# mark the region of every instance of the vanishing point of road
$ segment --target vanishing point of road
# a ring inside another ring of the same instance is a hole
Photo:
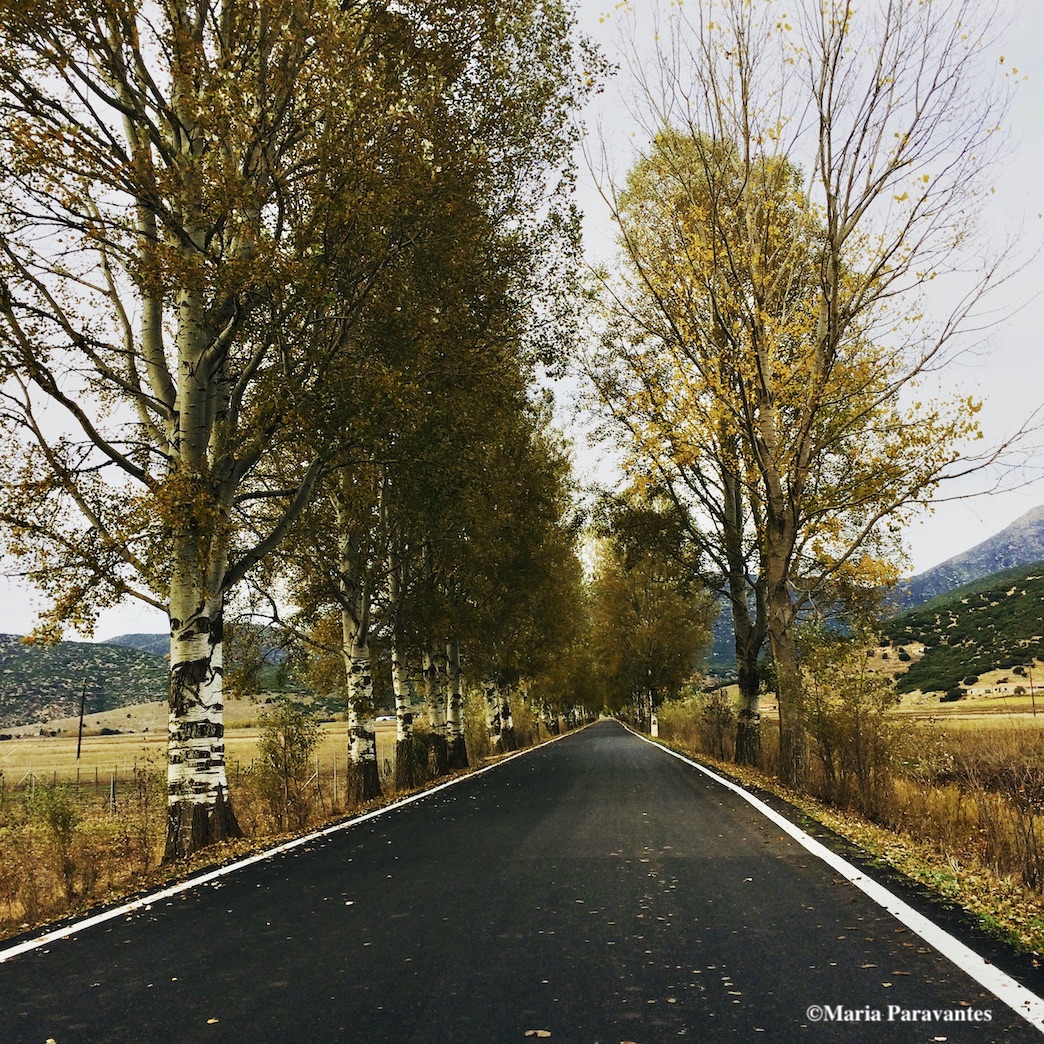
[[[713,778],[607,720],[378,814],[30,949],[0,943],[0,1041],[72,1042],[444,1042],[478,1044],[546,1039],[581,1044],[654,1044],[665,1041],[920,1041],[1015,1042],[1041,1039],[1038,1029],[997,994],[874,901],[774,820]],[[1032,1001],[1044,984],[1022,975]]]

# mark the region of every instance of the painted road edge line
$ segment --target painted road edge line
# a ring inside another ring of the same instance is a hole
[[[871,899],[1039,1030],[1044,1031],[1044,1000],[1001,970],[842,857],[828,848],[741,786],[677,751],[635,732],[636,736],[699,771],[739,796],[813,854],[866,894]]]
[[[248,866],[277,856],[317,840],[346,830],[422,800],[467,780],[473,779],[517,758],[533,752],[584,730],[586,725],[553,737],[543,742],[511,753],[486,766],[468,772],[379,808],[319,829],[279,845],[179,882],[143,896],[0,950],[0,964],[17,956],[71,936],[100,924],[149,908],[155,903],[205,885]]]

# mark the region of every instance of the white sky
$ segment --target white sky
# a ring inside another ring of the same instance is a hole
[[[1000,50],[1006,65],[1029,77],[1018,85],[1006,125],[1011,141],[1011,153],[995,179],[996,214],[989,217],[1000,236],[1015,228],[1023,238],[1027,257],[1044,241],[1044,40],[1044,4],[1036,0],[1003,0],[1002,8],[1011,24],[1001,29]],[[1004,294],[1019,305],[1019,313],[992,332],[989,354],[953,367],[947,378],[954,390],[979,397],[985,402],[980,417],[986,442],[999,442],[1044,400],[1044,250],[1039,258],[1023,269]],[[941,503],[905,536],[914,572],[922,571],[985,540],[1031,509],[1044,503],[1044,450],[1036,457],[1038,479],[1018,490]],[[594,104],[587,118],[593,153],[598,151],[598,125],[617,142],[626,139],[628,84],[621,74]],[[591,260],[608,260],[613,235],[607,213],[589,175],[581,171],[581,205],[585,212],[585,238]],[[614,37],[621,20],[613,0],[580,0],[580,27],[596,40],[611,59],[617,52]],[[650,0],[633,0],[639,21]],[[627,168],[627,155],[614,159],[618,175]],[[971,485],[957,489],[956,484],[945,495],[972,492]],[[1035,441],[1044,443],[1044,431]],[[581,471],[592,472],[590,463]],[[644,143],[635,137],[636,148]]]
[[[1001,231],[1021,226],[1029,254],[1033,244],[1044,242],[1044,195],[1040,189],[1044,180],[1044,5],[1036,0],[1004,0],[1012,24],[1003,30],[1002,47],[1008,66],[1014,65],[1029,78],[1018,86],[1007,124],[1015,150],[996,178],[996,215],[990,221]],[[982,424],[988,440],[999,440],[1044,400],[1044,337],[1044,253],[1021,273],[1015,288],[1022,310],[993,334],[990,357],[952,368],[952,388],[983,398]],[[929,518],[909,531],[907,541],[915,571],[921,571],[989,537],[1032,508],[1044,503],[1044,478],[1021,489],[940,504]],[[95,635],[99,641],[126,632],[166,632],[165,615],[137,603],[104,613]],[[35,619],[33,594],[23,584],[0,576],[0,633],[26,633]],[[585,234],[592,260],[606,260],[612,233],[606,211],[590,181],[581,171],[580,203],[585,212]],[[615,12],[613,0],[579,0],[581,28],[596,40],[611,58],[616,50],[611,38],[619,18],[601,16]],[[623,101],[628,84],[619,76],[599,98],[587,120],[593,131],[600,123],[611,131],[625,119]],[[589,475],[596,467],[589,452],[581,462],[581,474]],[[1044,467],[1044,452],[1037,462]],[[624,155],[620,171],[628,165]]]

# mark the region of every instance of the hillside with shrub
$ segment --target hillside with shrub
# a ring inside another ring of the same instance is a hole
[[[166,698],[168,683],[167,658],[138,649],[83,642],[61,642],[51,645],[27,645],[17,635],[0,635],[0,726],[10,727],[78,715],[81,694],[86,686],[85,710],[92,713]]]
[[[981,580],[991,580],[993,576],[1003,571],[1024,569],[1044,561],[1044,506],[1039,506],[1024,514],[1002,530],[986,540],[903,582],[896,590],[899,607],[923,605],[930,599],[950,593]]]
[[[1044,660],[1044,561],[1032,565],[1001,571],[928,601],[895,617],[885,626],[886,637],[895,645],[924,644],[925,654],[897,679],[899,691],[951,691],[967,678],[997,669],[1012,669],[1030,663],[1035,657]]]

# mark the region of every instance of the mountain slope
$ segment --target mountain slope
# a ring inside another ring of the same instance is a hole
[[[1044,561],[1028,566],[1002,571],[981,579],[901,613],[886,625],[885,634],[895,645],[924,644],[926,654],[898,679],[899,691],[946,691],[960,684],[964,678],[996,669],[1006,669],[1029,663],[1033,658],[1044,659]]]
[[[168,683],[167,659],[144,651],[105,644],[62,642],[51,645],[26,645],[16,636],[0,634],[0,726],[13,726],[77,715],[82,690],[86,684],[86,711],[93,712],[166,698]]]
[[[167,633],[132,633],[114,637],[106,640],[105,644],[144,651],[158,656],[165,657],[169,656],[170,638]]]
[[[1023,515],[1001,531],[977,545],[911,578],[902,585],[899,592],[899,604],[904,607],[921,604],[934,597],[1004,570],[1031,565],[1044,560],[1044,506],[1040,506]]]

